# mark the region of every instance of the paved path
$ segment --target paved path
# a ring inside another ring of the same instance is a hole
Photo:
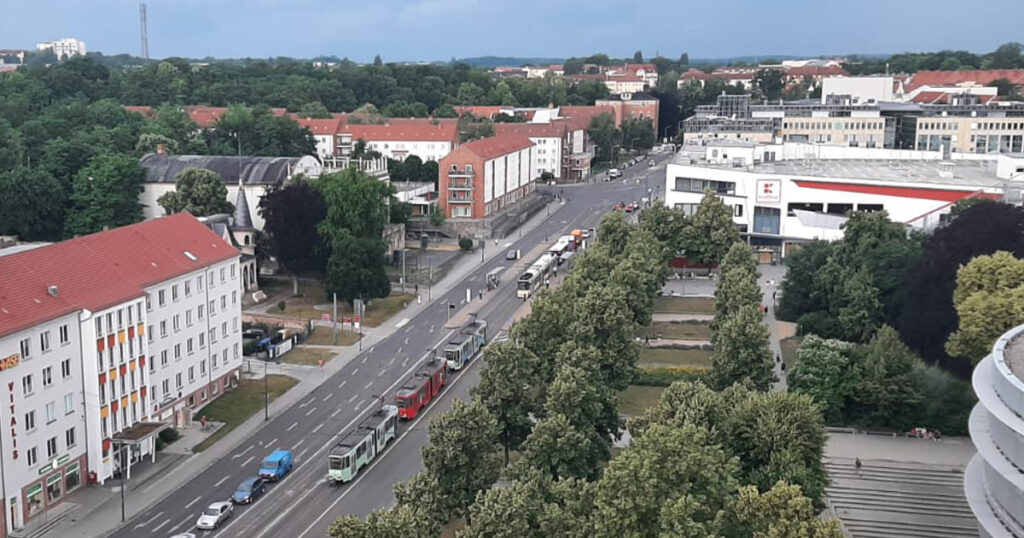
[[[758,265],[760,276],[758,283],[761,288],[763,296],[762,304],[769,307],[765,320],[770,335],[769,342],[773,357],[781,357],[780,335],[778,325],[775,316],[775,310],[773,302],[773,292],[780,287],[786,271],[785,265]],[[777,380],[772,387],[772,391],[786,391],[788,387],[787,374],[782,361],[775,361],[774,370]]]

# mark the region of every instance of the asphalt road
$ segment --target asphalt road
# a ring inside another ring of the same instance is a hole
[[[455,398],[467,400],[470,388],[478,382],[479,356],[453,377],[436,400],[415,421],[400,423],[397,438],[351,483],[337,488],[326,483],[327,451],[337,438],[379,405],[379,396],[392,403],[394,390],[445,336],[446,302],[464,305],[467,287],[477,293],[490,269],[511,264],[501,256],[483,263],[443,296],[433,298],[433,302],[401,328],[358,356],[305,398],[275,417],[216,464],[148,510],[135,517],[111,537],[124,538],[169,536],[188,531],[205,536],[244,536],[248,538],[300,537],[323,537],[332,520],[346,514],[364,515],[394,502],[392,486],[421,470],[420,448],[427,440],[426,428],[431,416],[448,409]],[[533,231],[498,241],[502,248],[519,248],[525,254],[541,244],[549,244],[573,228],[595,227],[601,216],[619,202],[640,201],[647,186],[664,188],[664,160],[671,155],[662,155],[653,169],[643,162],[625,170],[623,179],[554,189],[565,194],[566,205]],[[196,531],[194,524],[200,512],[210,503],[228,499],[240,481],[256,474],[260,460],[274,449],[291,449],[296,466],[284,480],[271,485],[263,496],[251,505],[236,507],[233,517],[217,531]],[[477,315],[488,322],[488,340],[492,339],[522,304],[514,292],[518,272],[534,260],[526,258],[503,274],[500,288],[487,294]]]

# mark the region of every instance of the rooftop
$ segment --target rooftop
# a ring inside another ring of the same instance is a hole
[[[566,126],[566,122],[555,122],[551,123],[496,123],[494,127],[496,135],[519,135],[536,138],[560,138],[565,134]]]
[[[146,287],[224,260],[239,256],[239,252],[188,213],[174,215],[85,236],[6,256],[0,257],[0,336],[4,336],[82,309],[97,311],[144,295]],[[51,285],[56,287],[55,293],[50,293]]]
[[[146,171],[146,183],[174,183],[177,175],[188,168],[204,169],[219,173],[227,184],[233,185],[238,183],[239,171],[246,185],[280,185],[290,177],[302,158],[298,157],[259,157],[245,156],[240,158],[236,156],[186,155],[173,155],[153,153],[143,156],[140,160],[140,164]]]
[[[768,174],[846,179],[936,184],[965,187],[988,188],[1000,188],[1005,186],[1005,181],[996,177],[994,171],[990,170],[988,161],[895,160],[889,159],[814,159],[781,161],[755,164],[744,168],[736,168],[729,164],[696,163],[694,166]],[[687,158],[678,154],[672,164],[689,165]],[[940,169],[944,166],[952,166],[952,177],[944,177]]]
[[[491,159],[517,151],[533,146],[533,144],[526,136],[515,134],[504,134],[473,141],[463,144],[445,158],[446,159],[456,156],[461,153],[470,153],[487,160]]]
[[[1009,342],[1004,351],[1004,358],[1006,363],[1010,370],[1020,381],[1024,382],[1024,333],[1017,335]]]
[[[452,142],[458,140],[458,128],[456,122],[444,122],[436,120],[423,119],[419,121],[392,121],[388,124],[349,124],[343,129],[351,134],[354,140],[362,139],[368,141],[431,141]]]

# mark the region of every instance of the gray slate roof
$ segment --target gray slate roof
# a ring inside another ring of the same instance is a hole
[[[239,187],[235,204],[235,209],[233,217],[233,225],[235,229],[242,230],[253,230],[254,228],[246,195],[244,189]]]
[[[280,185],[289,178],[291,170],[295,169],[300,161],[300,157],[250,157],[191,155],[172,155],[151,153],[140,158],[140,164],[146,171],[146,183],[168,183],[173,184],[177,175],[187,168],[207,169],[220,174],[227,185],[237,185],[239,181],[239,169],[241,163],[241,174],[243,182],[247,185]]]

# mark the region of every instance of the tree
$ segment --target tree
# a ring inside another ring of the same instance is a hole
[[[997,338],[1011,328],[1024,322],[1024,262],[1006,251],[998,251],[989,256],[978,256],[957,271],[957,286],[952,300],[959,319],[958,329],[946,341],[946,350],[950,355],[969,358],[974,365],[988,354]]]
[[[328,294],[334,293],[351,304],[358,298],[366,299],[385,297],[391,293],[390,280],[384,268],[385,244],[380,238],[360,237],[343,233],[331,239],[331,253],[328,259],[325,277],[325,287]]]
[[[989,82],[986,86],[997,88],[997,96],[1009,96],[1013,94],[1014,87],[1013,82],[1006,78],[999,78]]]
[[[756,390],[767,391],[776,380],[773,370],[773,359],[768,346],[768,332],[762,321],[762,314],[755,307],[748,306],[741,309],[726,318],[717,326],[714,337],[715,349],[711,357],[712,369],[709,375],[709,382],[712,387],[723,389],[735,383],[749,381]]]
[[[427,538],[436,534],[429,530],[431,526],[426,522],[428,518],[420,511],[408,505],[400,505],[393,508],[387,508],[376,510],[364,521],[355,516],[345,516],[338,519],[331,524],[328,530],[328,536],[335,538]]]
[[[509,342],[492,344],[485,353],[486,365],[480,374],[479,384],[471,390],[474,398],[487,408],[490,413],[497,421],[501,432],[500,437],[504,449],[505,465],[509,464],[509,451],[519,446],[530,433],[533,423],[530,416],[537,411],[537,389],[539,365],[539,359],[525,347]]]
[[[563,67],[564,75],[574,75],[583,73],[584,63],[584,59],[580,58],[569,58],[563,63]]]
[[[785,87],[785,83],[784,79],[785,75],[783,71],[778,69],[760,69],[755,74],[753,78],[752,83],[761,98],[772,100],[776,100],[780,98]]]
[[[298,112],[298,116],[304,118],[331,118],[331,113],[320,101],[312,101],[302,105]]]
[[[174,154],[179,152],[179,145],[177,141],[164,135],[155,133],[143,133],[140,137],[135,147],[136,151],[143,154],[152,153],[160,151],[170,154]]]
[[[975,203],[960,211],[952,222],[936,230],[923,243],[921,255],[906,270],[903,281],[907,296],[914,299],[904,303],[895,325],[906,344],[926,362],[939,364],[963,376],[969,375],[970,362],[952,359],[945,351],[944,343],[957,327],[957,314],[952,303],[957,270],[977,256],[988,255],[1001,250],[1009,252],[1019,258],[1024,257],[1024,210],[1012,205],[985,201]]]
[[[745,486],[740,488],[737,496],[733,498],[722,514],[718,523],[719,533],[724,536],[753,536],[803,538],[840,538],[844,536],[839,520],[834,518],[824,519],[818,517],[818,510],[810,499],[804,496],[800,487],[780,481],[769,490],[759,494],[757,486]]]
[[[714,329],[721,325],[724,321],[737,312],[749,308],[760,308],[762,299],[762,291],[757,282],[757,273],[751,271],[749,267],[741,266],[735,266],[721,275],[715,294],[715,314],[712,328]]]
[[[203,217],[215,214],[230,213],[234,212],[234,205],[227,201],[227,190],[222,177],[218,173],[204,169],[186,168],[175,177],[175,190],[166,193],[159,197],[157,201],[163,208],[167,214],[171,214],[186,211],[197,217]]]
[[[901,429],[910,427],[909,421],[913,416],[912,412],[921,399],[921,395],[917,387],[915,375],[915,366],[918,360],[900,340],[898,333],[891,326],[883,326],[871,342],[858,362],[856,372],[856,383],[852,396],[856,409],[853,415],[864,423]]]
[[[614,162],[616,158],[616,146],[621,142],[621,132],[616,128],[614,119],[611,114],[601,114],[592,118],[588,129],[589,138],[594,142],[596,150],[595,162]]]
[[[643,56],[642,51],[638,50],[634,53],[633,57],[633,61],[637,63],[643,63]]]
[[[652,118],[642,117],[632,117],[623,119],[620,129],[620,139],[623,145],[627,146],[631,150],[650,149],[656,141],[655,127],[652,122]]]
[[[289,116],[276,117],[266,106],[249,107],[241,105],[232,105],[217,121],[212,128],[204,130],[203,135],[207,143],[210,154],[221,155],[237,155],[239,151],[239,143],[245,155],[268,156],[303,156],[316,154],[316,144],[313,134],[306,128],[301,126]]]
[[[731,246],[739,240],[739,233],[732,219],[732,209],[714,194],[708,191],[702,199],[696,212],[690,221],[685,240],[687,259],[698,264],[713,266],[719,264]]]
[[[1008,69],[1022,66],[1021,55],[1023,46],[1019,43],[1011,42],[999,46],[992,54],[991,63],[991,68],[996,69]]]
[[[428,428],[430,442],[422,448],[423,463],[428,473],[436,479],[439,493],[452,512],[466,516],[467,523],[471,523],[471,516],[468,509],[479,492],[491,487],[498,478],[501,466],[498,438],[500,433],[498,423],[482,404],[475,402],[468,404],[456,399],[449,411],[432,419]]]
[[[64,190],[60,182],[44,170],[16,167],[6,171],[0,171],[0,190],[3,194],[0,198],[0,235],[16,235],[22,241],[56,241],[60,239],[64,228]]]
[[[844,279],[841,293],[837,301],[839,305],[837,319],[841,331],[846,339],[858,342],[863,342],[869,339],[875,331],[882,319],[882,305],[878,298],[878,291],[871,282],[871,278],[866,271],[861,270]]]
[[[652,233],[662,245],[665,251],[666,262],[682,250],[685,231],[688,225],[688,216],[680,210],[669,208],[660,202],[658,202],[640,214],[639,221],[640,229]]]
[[[269,241],[270,251],[280,264],[293,275],[293,293],[298,294],[298,275],[312,272],[321,273],[325,270],[329,249],[323,238],[318,232],[318,227],[327,214],[324,200],[319,191],[311,186],[308,182],[301,181],[270,189],[260,200],[258,211],[265,222],[264,231]]]
[[[719,265],[720,273],[723,275],[733,268],[742,268],[747,269],[749,273],[755,276],[758,274],[757,263],[752,250],[746,243],[741,241],[732,244]]]
[[[632,230],[623,213],[615,211],[604,215],[600,220],[598,226],[598,243],[605,247],[605,252],[614,259],[623,254],[627,248]]]
[[[838,340],[824,339],[811,333],[803,338],[797,352],[798,361],[788,378],[788,386],[791,391],[808,395],[820,408],[826,424],[833,425],[844,425],[846,403],[853,390],[852,363],[850,357],[853,345]]]
[[[460,534],[460,538],[544,538],[545,534],[539,531],[544,514],[544,493],[535,481],[525,482],[516,480],[509,487],[493,488],[482,492],[470,509],[471,518],[473,523]]]
[[[97,232],[105,227],[114,228],[141,221],[143,217],[142,205],[137,201],[143,189],[145,172],[134,157],[124,154],[103,154],[92,159],[86,167],[79,171],[74,181],[65,228],[67,235],[82,235]]]
[[[375,67],[379,67],[383,65],[383,62],[381,57],[378,53],[374,58],[373,60],[373,64]]]
[[[320,226],[320,233],[332,241],[347,235],[363,238],[381,239],[385,227],[389,221],[387,201],[394,195],[394,188],[352,167],[341,172],[322,176],[316,181],[315,186],[323,197],[327,211],[326,216]]]
[[[600,461],[594,456],[601,452],[593,436],[579,430],[564,415],[556,413],[540,420],[535,426],[522,445],[520,464],[542,471],[554,479],[573,477],[580,478],[591,477],[596,470],[596,466]]]
[[[776,314],[779,319],[790,321],[795,321],[802,315],[827,309],[827,304],[823,303],[815,292],[818,272],[824,266],[832,252],[832,243],[821,240],[815,240],[800,247],[790,254],[786,261],[787,270],[786,276],[781,285],[782,296]]]

